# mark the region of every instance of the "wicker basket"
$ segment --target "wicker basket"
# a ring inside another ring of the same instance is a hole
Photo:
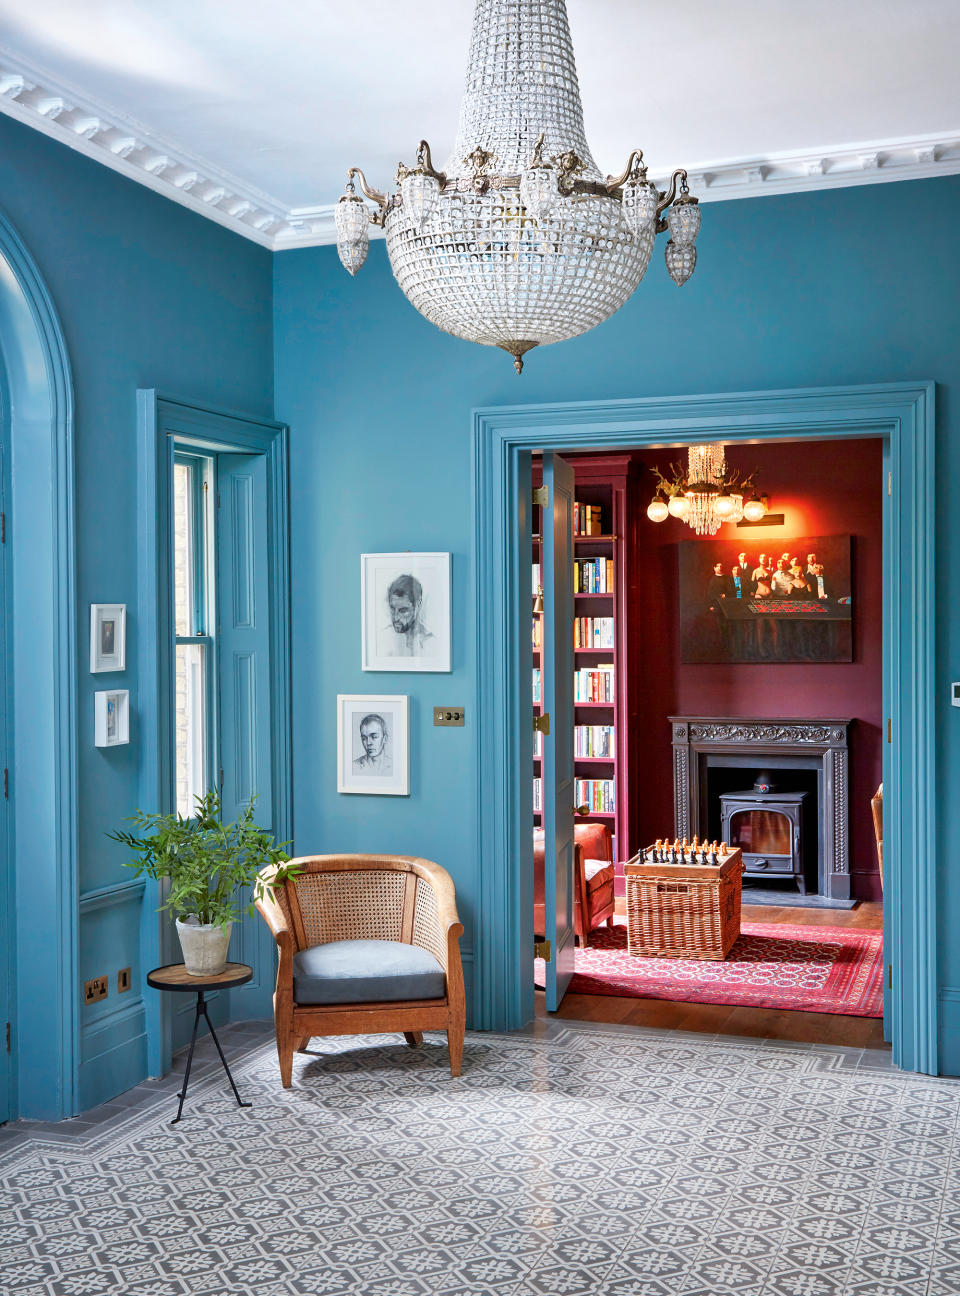
[[[641,862],[642,854],[624,865],[628,930],[628,953],[637,956],[724,960],[740,933],[743,864],[740,849],[734,849],[716,866],[671,865],[660,862]]]

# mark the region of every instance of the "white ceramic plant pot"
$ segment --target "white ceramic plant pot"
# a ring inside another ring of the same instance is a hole
[[[211,976],[220,974],[225,970],[232,923],[227,923],[225,927],[214,924],[201,924],[194,914],[184,919],[176,919],[176,927],[182,950],[184,963],[188,973],[199,976],[204,975]]]

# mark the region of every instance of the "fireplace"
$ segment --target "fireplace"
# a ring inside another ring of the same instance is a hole
[[[807,890],[804,860],[803,812],[808,793],[763,790],[756,785],[753,789],[720,795],[721,823],[721,839],[741,850],[745,879],[789,879],[795,881],[802,895]]]
[[[759,851],[768,867],[747,870],[749,876],[792,876],[802,888],[815,882],[818,893],[833,900],[849,900],[851,886],[849,853],[848,790],[850,720],[780,720],[670,716],[673,735],[674,765],[675,836],[691,838],[695,836],[724,837],[721,798],[739,793],[746,795],[759,770],[774,769],[780,789],[797,795],[795,838],[790,841],[790,871],[783,868],[786,852]]]

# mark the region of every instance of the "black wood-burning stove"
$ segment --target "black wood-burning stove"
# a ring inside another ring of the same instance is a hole
[[[762,774],[752,790],[722,794],[720,798],[723,841],[741,849],[744,866],[744,877],[748,879],[771,878],[792,878],[797,882],[800,894],[806,894],[803,855],[803,810],[807,792],[778,792],[766,776]]]

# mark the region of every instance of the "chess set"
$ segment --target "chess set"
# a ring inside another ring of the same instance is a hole
[[[636,858],[636,863],[709,866],[720,867],[731,853],[726,842],[706,841],[701,842],[696,836],[690,844],[685,837],[682,841],[675,839],[672,843],[663,839],[657,839],[653,846],[641,850]]]

